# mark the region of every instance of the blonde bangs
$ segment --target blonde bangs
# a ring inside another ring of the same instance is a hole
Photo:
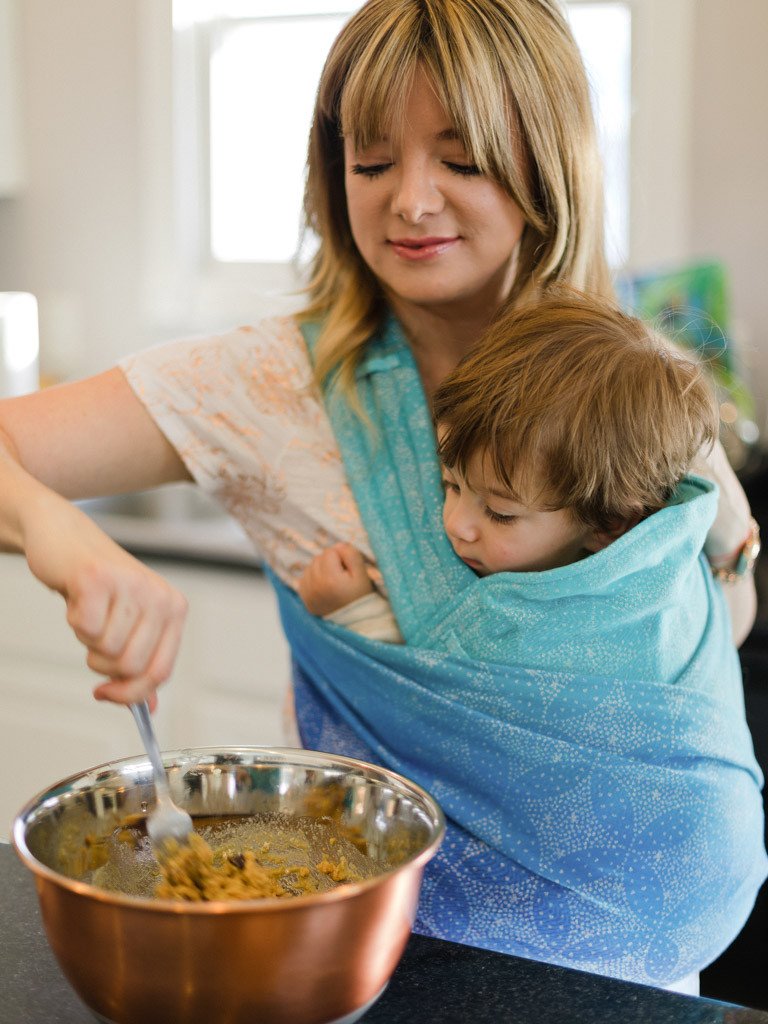
[[[490,67],[486,56],[494,39],[477,41],[475,19],[467,18],[467,11],[458,6],[426,2],[418,6],[408,0],[366,40],[365,48],[358,51],[345,79],[338,111],[342,134],[351,136],[356,148],[364,148],[384,137],[396,137],[406,130],[404,111],[416,72],[423,68],[470,158],[485,173],[499,181],[517,202],[523,185],[516,145],[510,146],[510,135],[520,136],[508,90],[494,66]]]
[[[395,125],[403,129],[405,107],[419,61],[419,18],[409,11],[389,25],[384,22],[369,40],[348,72],[340,99],[338,114],[342,134],[351,136],[356,148],[362,149],[391,134]]]

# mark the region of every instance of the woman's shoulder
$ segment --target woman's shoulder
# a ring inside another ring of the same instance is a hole
[[[249,324],[241,324],[219,333],[195,335],[162,342],[137,351],[121,360],[119,365],[135,388],[140,391],[160,389],[164,391],[205,393],[210,397],[231,395],[233,391],[245,391],[252,395],[265,389],[311,388],[313,377],[309,354],[296,318],[292,316],[275,316]]]
[[[261,349],[270,350],[274,348],[279,353],[291,357],[297,357],[308,361],[308,350],[296,316],[292,315],[282,315],[265,318],[253,323],[242,324],[231,329],[220,337],[224,343],[240,346],[256,346]]]
[[[186,358],[191,354],[200,359],[216,359],[231,355],[238,358],[250,352],[255,356],[266,355],[296,362],[309,364],[308,352],[296,317],[285,315],[266,318],[252,323],[241,324],[217,333],[191,335],[161,342],[139,350],[121,360],[121,365],[131,365],[143,362],[168,365],[176,359]]]

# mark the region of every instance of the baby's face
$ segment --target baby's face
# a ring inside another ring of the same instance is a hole
[[[567,508],[549,511],[522,504],[513,498],[479,456],[474,456],[468,467],[466,477],[444,466],[442,471],[445,491],[443,518],[446,533],[456,553],[480,576],[503,572],[540,571],[570,564],[602,546],[596,539],[593,530],[576,520]]]

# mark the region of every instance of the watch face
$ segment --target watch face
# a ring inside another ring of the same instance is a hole
[[[731,569],[721,568],[713,570],[713,575],[722,582],[729,583],[734,583],[752,571],[761,549],[761,545],[759,527],[756,521],[752,518],[748,536],[737,557],[735,565]]]
[[[743,551],[743,555],[747,560],[749,568],[753,566],[755,561],[761,550],[761,544],[759,527],[756,521],[752,518],[750,526],[750,533],[745,544]]]
[[[750,532],[739,559],[739,569],[742,563],[744,567],[742,573],[751,571],[754,565],[761,548],[759,527],[753,518],[750,527]]]

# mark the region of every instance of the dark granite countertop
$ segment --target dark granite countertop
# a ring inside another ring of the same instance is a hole
[[[680,1024],[768,1024],[768,1014],[709,1000],[689,997],[527,960],[413,935],[403,958],[383,996],[363,1018],[361,1024],[500,1024]],[[0,844],[0,1024],[93,1024],[95,1019],[72,991],[58,967],[44,936],[32,877],[8,844]]]

